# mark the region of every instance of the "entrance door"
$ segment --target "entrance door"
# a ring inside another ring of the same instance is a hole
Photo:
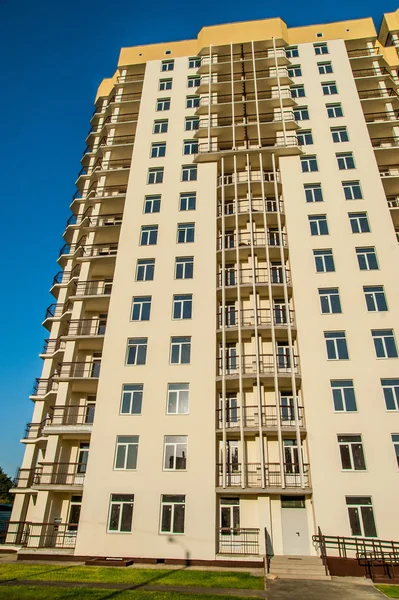
[[[310,555],[309,537],[308,526],[307,513],[305,505],[305,496],[281,496],[282,516],[283,549],[284,555]]]

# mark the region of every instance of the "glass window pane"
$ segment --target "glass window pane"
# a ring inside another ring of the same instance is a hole
[[[129,444],[128,448],[126,465],[126,469],[136,469],[137,465],[138,444]]]
[[[109,530],[114,531],[118,531],[119,523],[120,510],[121,506],[120,504],[112,504],[111,507],[110,517],[109,524]]]
[[[133,504],[124,503],[122,506],[121,529],[120,527],[120,532],[129,532],[131,531],[131,527],[133,510]]]
[[[125,445],[118,445],[117,448],[117,453],[115,467],[121,469],[125,468],[126,447]]]
[[[376,528],[374,518],[373,509],[372,507],[362,506],[361,511],[363,523],[364,533],[365,537],[377,537]]]
[[[161,531],[164,532],[170,532],[171,530],[171,522],[172,506],[170,505],[163,505],[162,508],[162,512]]]
[[[184,533],[184,525],[185,505],[183,504],[175,504],[174,507],[174,514],[173,533]]]
[[[348,511],[351,530],[351,534],[354,536],[361,536],[362,534],[360,521],[359,514],[359,509],[356,507],[348,507]]]

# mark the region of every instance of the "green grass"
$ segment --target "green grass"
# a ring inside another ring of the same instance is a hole
[[[399,598],[399,585],[376,585],[375,587],[387,596],[387,597],[392,598]]]
[[[78,582],[91,582],[159,585],[170,585],[194,587],[205,587],[247,589],[256,589],[260,590],[264,588],[263,577],[257,577],[248,573],[224,571],[193,571],[184,569],[174,570],[125,568],[119,567],[66,566],[53,564],[45,565],[17,564],[0,564],[0,581],[11,580],[28,580]]]
[[[124,591],[98,589],[64,588],[29,586],[6,586],[0,585],[0,598],[6,600],[112,600],[194,600],[199,597],[192,594],[188,594],[164,592]],[[206,600],[231,600],[231,597],[219,595],[207,595]],[[236,596],[234,600],[246,600]]]

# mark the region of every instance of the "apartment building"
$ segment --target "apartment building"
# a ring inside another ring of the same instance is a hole
[[[85,150],[51,292],[55,301],[46,311],[44,325],[49,333],[41,354],[44,369],[33,391],[34,412],[24,438],[25,455],[15,483],[15,502],[7,540],[25,554],[51,553],[179,561],[252,560],[265,555],[316,555],[312,537],[320,527],[324,534],[399,540],[395,498],[399,496],[399,277],[397,272],[399,217],[399,12],[385,14],[378,34],[370,18],[291,29],[280,18],[203,28],[195,40],[122,48],[115,75],[100,84]]]

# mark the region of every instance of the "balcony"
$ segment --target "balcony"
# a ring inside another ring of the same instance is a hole
[[[296,128],[298,124],[292,111],[284,111],[283,114],[279,113],[265,113],[259,114],[259,120],[257,114],[241,115],[234,115],[223,117],[218,117],[215,115],[210,119],[202,117],[199,121],[199,126],[195,137],[203,137],[208,136],[208,130],[211,136],[221,135],[234,125],[237,129],[251,127],[255,130],[259,124],[261,126],[267,126],[269,131],[274,130],[281,130],[282,122],[290,129]]]
[[[141,92],[136,92],[138,93],[124,93],[119,95],[113,95],[110,99],[107,106],[114,104],[124,103],[131,102],[140,102],[141,98]]]
[[[56,519],[51,523],[38,523],[23,521],[19,522],[15,521],[10,521],[6,529],[4,545],[20,546],[24,548],[45,548],[72,549],[75,547],[78,525],[71,523],[66,524],[60,523]]]
[[[261,138],[260,143],[258,139],[236,140],[204,142],[198,144],[198,152],[195,157],[197,162],[202,162],[205,160],[216,160],[219,155],[230,153],[237,153],[258,152],[262,150],[278,151],[281,155],[292,154],[294,149],[297,153],[301,151],[301,147],[296,136],[286,136],[285,138],[281,137],[277,138]]]
[[[54,303],[48,306],[45,313],[44,320],[51,319],[58,319],[62,317],[66,312],[72,311],[72,304],[69,302],[65,303]]]
[[[260,530],[256,528],[220,528],[218,538],[218,554],[251,556],[259,556],[259,534]]]
[[[244,309],[238,310],[225,307],[224,316],[224,329],[237,329],[240,327],[254,330],[255,324],[260,328],[271,328],[272,322],[271,308],[258,308],[256,312],[256,320],[254,309]],[[273,309],[273,323],[276,328],[280,327],[287,328],[288,324],[288,312],[284,306]],[[223,312],[217,313],[217,328],[220,332],[223,327]],[[294,321],[294,310],[289,310],[289,322],[293,327]]]
[[[92,207],[89,207],[85,213],[78,215],[71,215],[67,222],[67,226],[78,226],[86,228],[93,228],[113,226],[118,226],[122,224],[123,213],[113,214],[104,214],[92,216],[88,213],[91,213]],[[67,232],[64,235],[66,238]]]
[[[253,184],[253,193],[258,195],[262,193],[262,186],[269,192],[274,192],[274,187],[275,183],[280,184],[281,180],[279,172],[269,171],[250,171],[249,173],[245,170],[241,170],[235,172],[227,173],[218,177],[217,184],[219,188],[223,187],[225,188],[224,192],[227,199],[234,198],[236,193],[236,186],[238,193],[247,192],[247,186],[249,182]]]
[[[209,86],[215,90],[221,89],[222,87],[227,86],[230,90],[233,83],[240,85],[244,83],[253,84],[256,78],[259,90],[259,87],[263,82],[273,86],[279,79],[282,85],[286,85],[290,83],[292,78],[290,76],[287,68],[283,67],[276,70],[274,67],[267,69],[258,70],[254,72],[251,65],[248,65],[252,69],[245,72],[213,73],[211,76],[207,75],[202,75],[200,78],[200,83],[198,91],[200,93],[208,90]]]
[[[25,440],[30,440],[34,439],[35,440],[43,435],[43,428],[45,424],[45,420],[39,423],[28,423],[26,426],[23,438]]]
[[[102,360],[98,359],[91,362],[76,361],[78,362],[67,362],[59,364],[57,370],[52,376],[58,380],[89,379],[98,379],[100,373],[101,361]]]
[[[30,489],[33,485],[37,483],[40,471],[38,467],[34,468],[19,468],[16,476],[13,482],[14,486],[13,489],[17,490],[24,489]]]
[[[136,113],[119,113],[115,115],[108,115],[104,121],[104,124],[112,124],[129,123],[138,121],[138,119],[139,113],[135,112]]]
[[[228,355],[224,358],[218,358],[216,362],[217,376],[220,379],[223,375],[227,378],[237,378],[240,376],[248,376],[253,378],[258,373],[262,376],[274,376],[275,372],[276,374],[283,377],[299,374],[299,363],[298,356],[294,354],[294,361],[292,366],[289,354],[277,355],[275,362],[273,354],[259,354],[259,360],[255,354],[248,354],[244,355]]]
[[[85,296],[110,296],[112,289],[112,280],[106,279],[101,280],[89,280],[76,283],[74,291],[72,292],[72,296],[76,296],[80,297]]]
[[[399,208],[399,196],[388,196],[387,199],[387,203],[389,208],[391,209],[395,208]]]
[[[253,59],[264,62],[273,66],[276,60],[280,63],[288,64],[289,62],[284,48],[276,48],[275,52],[271,47],[271,49],[257,50],[253,52],[233,52],[233,54],[213,54],[211,59],[210,55],[201,56],[201,63],[199,69],[200,72],[207,71],[211,65],[212,71],[219,71],[225,69],[231,69],[231,63],[243,63],[247,61],[251,61],[251,67]]]
[[[280,405],[277,409],[276,404],[270,405],[262,405],[260,411],[258,406],[245,406],[229,407],[225,408],[223,415],[223,409],[217,409],[216,414],[216,426],[220,431],[224,428],[230,430],[238,430],[242,427],[250,430],[254,428],[264,427],[266,428],[277,429],[279,422],[281,423],[281,427],[291,429],[296,426],[295,410],[293,401],[289,404]],[[304,410],[302,406],[297,406],[299,427],[304,427]]]
[[[48,339],[44,340],[44,345],[42,350],[41,355],[50,355],[55,354],[58,350],[63,351],[65,348],[65,342],[61,339],[61,335],[57,338],[53,339]]]
[[[396,100],[399,98],[397,93],[394,89],[390,88],[386,89],[378,88],[377,89],[367,90],[358,90],[358,93],[360,100],[369,100],[367,101],[376,100],[386,99],[388,98],[392,101]]]
[[[378,167],[381,178],[399,177],[399,164],[396,165],[379,165]]]
[[[117,83],[120,84],[128,83],[143,82],[144,80],[144,73],[140,73],[142,74],[131,74],[121,75],[117,77]]]
[[[117,242],[113,243],[94,244],[81,246],[81,253],[80,258],[84,260],[88,258],[115,258],[117,253],[118,247],[118,243]]]
[[[131,158],[126,158],[112,160],[100,159],[96,161],[93,165],[87,166],[83,166],[79,174],[79,177],[91,176],[95,173],[101,173],[111,171],[129,171],[131,164]]]
[[[85,405],[58,405],[52,407],[51,414],[43,423],[46,433],[60,433],[65,432],[69,433],[78,432],[79,434],[82,432],[91,432],[95,414],[95,403],[90,403]]]
[[[252,286],[254,282],[256,284],[267,285],[269,282],[268,268],[257,268],[253,269],[249,268],[241,268],[239,269],[226,269],[223,278],[223,273],[219,273],[217,283],[218,288],[224,287],[229,288],[238,286]],[[280,266],[270,266],[270,285],[281,286],[285,283],[291,286],[290,272],[288,269],[284,269]]]
[[[73,197],[73,201],[87,202],[88,201],[98,201],[104,199],[115,199],[127,196],[126,195],[127,189],[127,184],[114,185],[110,186],[98,186],[96,183],[86,190],[84,190],[82,195],[81,190],[76,191]]]
[[[277,232],[268,232],[266,235],[264,231],[256,231],[252,233],[248,231],[240,231],[238,232],[226,233],[224,237],[224,243],[222,237],[219,237],[217,241],[217,251],[221,251],[224,250],[225,254],[231,254],[231,251],[238,248],[241,251],[251,251],[252,248],[264,247],[267,245],[271,252],[275,249],[277,249],[277,259],[280,255],[279,248],[287,248],[288,244],[286,234]]]
[[[60,271],[55,275],[53,279],[52,286],[68,284],[72,279],[79,276],[80,270],[80,265],[76,265],[72,270],[64,271],[65,270]]]
[[[74,337],[102,337],[105,335],[107,318],[95,317],[89,318],[69,321],[68,331],[64,335],[69,338]]]
[[[396,148],[399,146],[399,137],[391,136],[389,137],[377,138],[373,138],[371,139],[372,147],[376,150],[382,150]]]
[[[399,111],[381,111],[383,112],[371,113],[365,113],[364,116],[367,124],[371,124],[384,122],[399,121]]]
[[[279,94],[278,90],[265,90],[256,92],[249,92],[244,95],[242,93],[226,94],[219,94],[217,97],[206,95],[201,96],[198,108],[195,114],[204,114],[208,111],[208,107],[211,107],[212,112],[232,114],[232,102],[236,105],[247,104],[258,102],[267,102],[269,106],[279,108],[281,99],[283,105],[294,106],[295,100],[292,96],[291,91],[287,89],[282,89]]]
[[[32,393],[32,396],[44,396],[50,393],[56,393],[58,389],[58,384],[53,377],[48,378],[36,378]]]
[[[363,58],[367,58],[369,57],[374,58],[381,55],[381,50],[378,48],[363,48],[359,49],[355,49],[347,50],[348,56],[351,59]]]
[[[276,488],[281,491],[284,482],[286,488],[298,488],[302,489],[299,464],[295,463],[284,463],[284,471],[282,472],[280,463],[266,463],[262,465],[261,463],[229,463],[225,464],[217,464],[216,481],[216,486],[223,489],[223,465],[225,469],[225,486],[228,488],[237,488],[241,487],[250,488],[264,489],[262,485],[262,473],[263,471],[265,482],[265,488]],[[304,464],[304,484],[306,488],[310,488],[310,483],[309,464]]]
[[[355,79],[364,78],[383,76],[389,76],[391,75],[387,68],[385,67],[375,67],[373,68],[354,70],[352,72]]]
[[[245,198],[238,199],[235,201],[228,201],[223,204],[221,203],[217,205],[217,216],[219,217],[223,216],[228,217],[237,215],[246,215],[251,212],[254,217],[254,213],[263,216],[264,212],[271,214],[283,213],[283,204],[282,200],[276,200],[273,196],[272,198],[252,197],[251,199]]]
[[[85,475],[87,467],[87,463],[55,462],[57,463],[39,463],[37,469],[36,468],[37,473],[32,484],[35,487],[46,488],[50,489],[56,487],[63,490],[67,488],[81,488],[83,487]]]

